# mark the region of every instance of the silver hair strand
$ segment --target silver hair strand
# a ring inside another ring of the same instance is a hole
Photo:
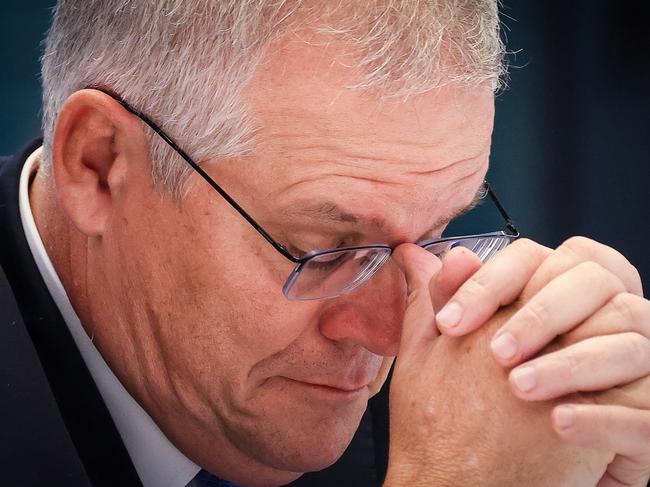
[[[427,91],[449,82],[469,85],[490,82],[496,91],[504,75],[504,47],[500,38],[497,0],[369,0],[361,2],[290,0],[59,0],[46,41],[42,62],[43,101],[44,165],[47,171],[56,120],[63,103],[74,92],[88,86],[99,86],[118,94],[130,104],[144,111],[178,142],[198,161],[242,156],[254,150],[255,123],[249,110],[242,101],[242,93],[269,45],[289,32],[306,29],[345,41],[357,54],[360,81],[349,89],[371,89],[385,96],[408,96]],[[182,196],[182,183],[188,171],[187,165],[150,131],[145,131],[149,143],[153,183],[159,188],[168,190],[176,197]]]

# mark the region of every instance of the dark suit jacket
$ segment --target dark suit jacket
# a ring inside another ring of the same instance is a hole
[[[27,157],[41,142],[36,140],[14,158],[0,158],[0,485],[8,487],[21,486],[89,486],[124,487],[141,485],[134,468],[108,411],[55,304],[50,296],[33,259],[24,235],[19,215],[18,196],[20,172]],[[388,435],[387,424],[387,394],[385,388],[371,404],[352,443],[340,461],[325,471],[305,475],[291,486],[358,487],[381,485],[386,468]]]

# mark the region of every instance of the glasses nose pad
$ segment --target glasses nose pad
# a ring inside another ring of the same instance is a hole
[[[406,277],[401,267],[392,258],[392,251],[380,257],[380,262],[375,263],[372,273],[357,287],[362,287],[363,291],[375,297],[376,301],[374,301],[377,311],[381,307],[383,313],[387,308],[394,309],[398,308],[402,310],[406,303],[407,293],[407,282]]]
[[[369,262],[364,267],[357,275],[350,284],[346,287],[345,291],[348,292],[357,288],[368,281],[388,260],[390,256],[391,252],[375,252],[370,258]]]

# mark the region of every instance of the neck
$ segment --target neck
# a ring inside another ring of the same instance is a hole
[[[87,239],[72,224],[63,210],[58,203],[52,182],[44,176],[43,172],[39,170],[30,185],[29,192],[29,199],[36,226],[47,253],[59,277],[74,308],[81,319],[82,323],[86,322],[87,298],[86,294],[87,286],[86,271]]]

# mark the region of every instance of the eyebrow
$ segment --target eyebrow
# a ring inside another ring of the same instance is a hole
[[[330,201],[323,201],[301,206],[290,206],[283,211],[293,215],[306,217],[314,220],[325,221],[341,224],[358,224],[375,227],[381,229],[385,229],[387,225],[385,219],[381,218],[369,218],[361,215],[355,214],[345,210],[335,203]],[[467,213],[476,207],[486,197],[485,185],[482,184],[469,204],[446,215],[440,218],[432,225],[432,229],[438,228]]]

